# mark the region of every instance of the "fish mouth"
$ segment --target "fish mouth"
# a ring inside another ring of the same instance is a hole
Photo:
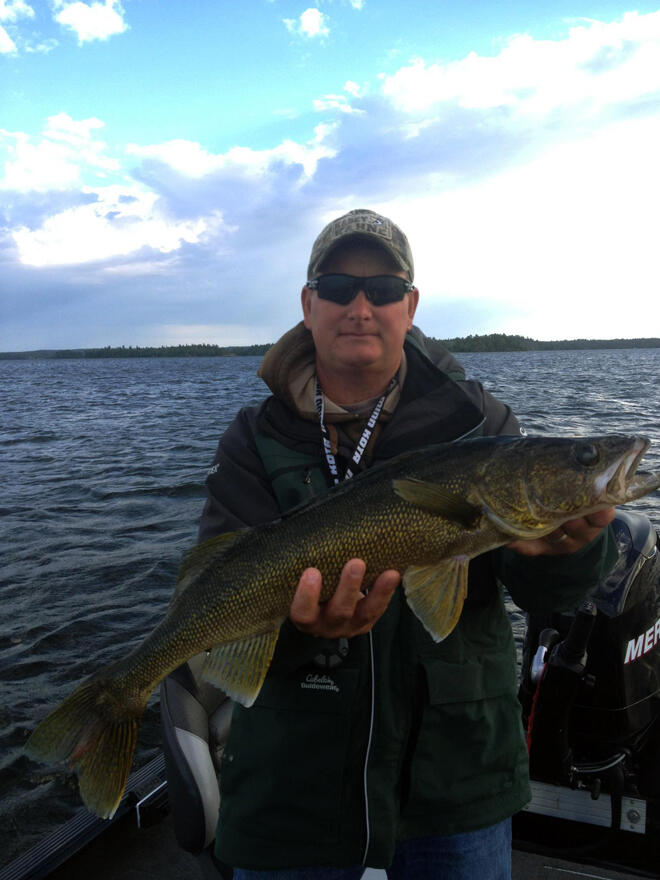
[[[630,450],[624,454],[618,462],[614,462],[607,470],[596,479],[595,486],[598,494],[606,501],[616,504],[628,502],[647,494],[654,489],[660,487],[660,473],[637,473],[637,468],[642,458],[650,445],[650,440],[644,437],[636,437]]]

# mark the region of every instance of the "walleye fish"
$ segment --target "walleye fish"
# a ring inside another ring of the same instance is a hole
[[[112,816],[120,801],[130,770],[140,722],[149,695],[163,678],[192,656],[210,648],[203,677],[249,707],[259,694],[301,573],[310,565],[321,569],[324,600],[331,598],[346,560],[357,556],[366,562],[365,588],[386,568],[400,571],[407,602],[434,640],[443,640],[457,624],[466,594],[469,559],[513,540],[544,537],[567,520],[641,497],[660,487],[660,474],[636,475],[636,467],[650,443],[643,437],[614,435],[592,438],[481,438],[409,452],[371,469],[273,523],[218,536],[192,549],[181,566],[175,593],[165,617],[144,642],[124,658],[90,677],[39,724],[26,744],[29,755],[45,761],[68,760],[78,774],[81,795],[88,808],[102,817]]]

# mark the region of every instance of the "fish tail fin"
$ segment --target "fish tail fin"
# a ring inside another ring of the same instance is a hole
[[[142,714],[146,705],[136,706],[127,702],[108,679],[92,679],[79,687],[43,720],[32,733],[26,744],[26,750],[32,757],[48,763],[67,760],[78,775],[81,796],[87,808],[102,818],[111,818],[119,805],[130,771]]]

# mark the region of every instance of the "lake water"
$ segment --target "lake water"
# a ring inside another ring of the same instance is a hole
[[[266,387],[256,377],[258,358],[202,358],[186,359],[0,361],[0,547],[2,552],[0,654],[0,864],[9,861],[74,813],[80,804],[71,775],[27,760],[21,749],[27,736],[39,719],[81,679],[128,652],[158,622],[167,604],[182,555],[194,542],[203,500],[203,480],[221,434],[239,407],[263,399]],[[643,433],[655,442],[646,457],[646,468],[660,469],[660,349],[634,350],[471,354],[458,356],[471,377],[480,378],[488,389],[513,407],[530,434]],[[156,698],[152,698],[140,735],[137,762],[142,764],[157,753],[159,736]],[[634,503],[660,528],[660,492]],[[510,614],[518,637],[522,634],[522,617],[513,607]]]

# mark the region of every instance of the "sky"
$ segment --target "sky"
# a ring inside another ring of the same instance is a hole
[[[272,342],[300,319],[300,296],[312,243],[325,223],[353,208],[371,208],[391,218],[406,232],[412,246],[421,301],[415,323],[436,338],[503,332],[543,339],[660,337],[660,4],[619,0],[405,0],[204,0],[0,0],[0,351],[189,343],[232,345]]]

